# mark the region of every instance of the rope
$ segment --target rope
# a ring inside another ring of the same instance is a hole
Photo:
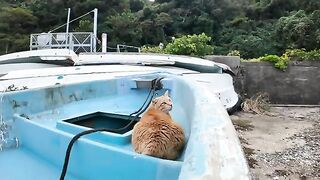
[[[117,48],[115,48],[107,46],[108,49],[112,49],[117,50]],[[122,49],[126,49],[124,48],[119,48]]]
[[[92,10],[88,12],[70,21],[69,24],[87,15],[94,11],[95,10]],[[66,23],[57,27],[52,30],[51,30],[47,33],[50,33],[58,29],[59,29],[64,26],[68,24],[69,23]]]

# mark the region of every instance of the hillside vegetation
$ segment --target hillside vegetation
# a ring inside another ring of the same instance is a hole
[[[102,32],[108,33],[108,46],[115,47],[117,43],[138,46],[157,46],[161,43],[165,44],[172,43],[172,37],[178,38],[184,35],[200,34],[204,33],[210,38],[209,43],[214,54],[227,54],[236,50],[244,58],[256,58],[267,54],[282,55],[286,49],[299,49],[303,48],[308,51],[320,48],[320,0],[314,0],[157,0],[153,2],[145,0],[84,0],[80,1],[72,0],[25,0],[0,0],[0,54],[24,50],[28,50],[30,34],[35,33],[47,32],[61,24],[65,23],[67,18],[67,7],[71,8],[71,19],[81,15],[95,8],[99,8],[98,26],[99,38]],[[93,17],[89,15],[79,21],[74,22],[70,27],[72,31],[90,31]],[[65,31],[64,27],[57,31]]]

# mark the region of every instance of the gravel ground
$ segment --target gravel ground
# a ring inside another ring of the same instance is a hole
[[[268,179],[280,180],[285,179],[309,180],[320,179],[320,107],[271,107],[271,110],[262,115],[253,114],[249,113],[239,112],[231,116],[233,122],[237,131],[249,164],[253,178],[261,180]]]

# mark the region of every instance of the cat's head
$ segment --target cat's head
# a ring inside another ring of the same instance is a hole
[[[167,113],[171,110],[173,105],[172,101],[169,96],[168,91],[166,91],[165,94],[152,100],[152,104],[151,104],[153,108],[160,110]]]

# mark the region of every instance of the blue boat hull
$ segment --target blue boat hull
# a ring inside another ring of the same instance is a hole
[[[169,90],[174,103],[171,115],[184,129],[188,141],[181,157],[174,161],[156,158],[135,153],[132,148],[131,141],[131,130],[122,134],[107,132],[100,132],[82,137],[75,144],[72,150],[66,179],[92,179],[96,180],[103,179],[159,179],[202,179],[206,177],[217,179],[229,179],[233,177],[240,177],[237,179],[249,179],[248,168],[236,135],[226,111],[219,100],[211,94],[191,85],[188,81],[179,77],[167,74],[145,75],[121,77],[111,79],[57,86],[14,92],[2,93],[2,113],[3,119],[10,127],[10,137],[17,137],[19,144],[18,148],[9,148],[0,152],[0,179],[58,179],[61,172],[67,146],[73,136],[90,128],[70,123],[64,120],[93,113],[100,112],[124,115],[128,115],[138,109],[146,99],[149,89],[139,87],[136,79],[152,79],[159,76],[167,77],[163,80],[163,89],[157,93],[161,95],[165,90]],[[227,174],[227,169],[234,168],[234,172]],[[221,152],[225,148],[226,152]]]

